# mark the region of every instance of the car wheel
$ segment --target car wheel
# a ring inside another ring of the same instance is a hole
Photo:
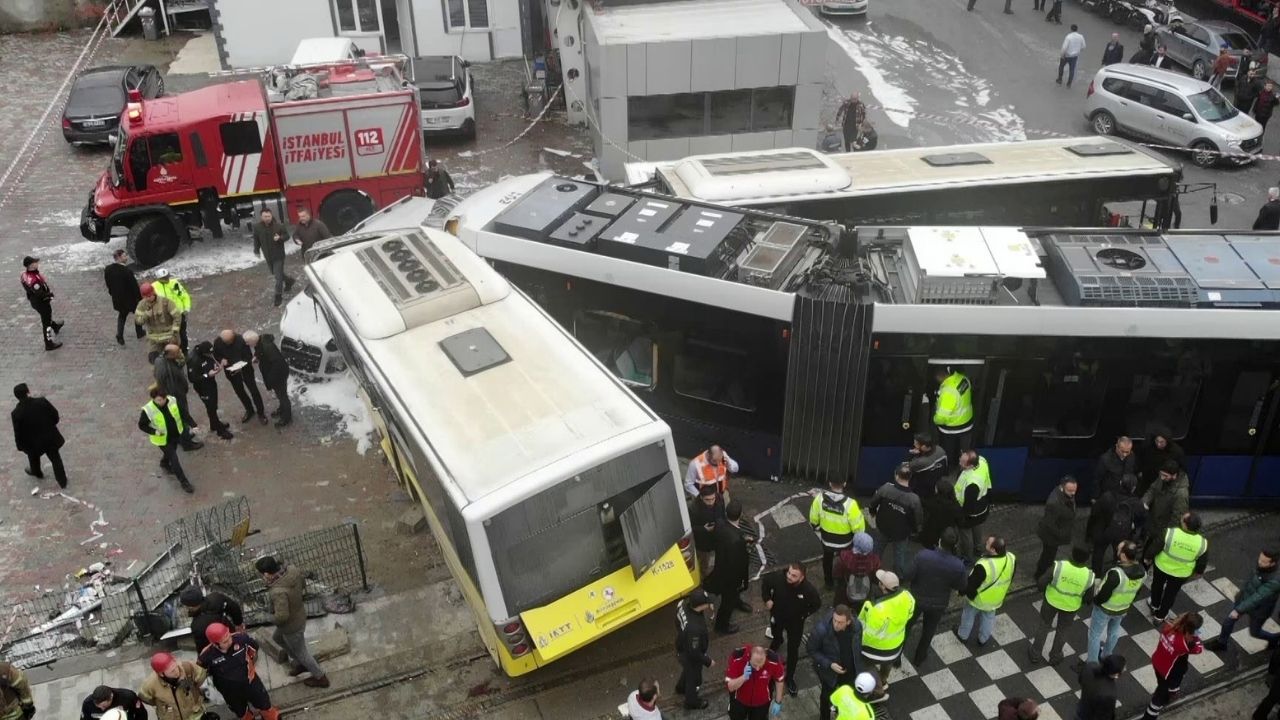
[[[463,125],[463,135],[469,140],[476,140],[476,124],[474,119],[467,119]]]
[[[1114,115],[1104,110],[1094,114],[1091,120],[1092,128],[1096,134],[1106,136],[1113,135],[1116,131],[1116,123]]]
[[[138,220],[130,227],[126,246],[128,254],[143,268],[151,268],[175,256],[179,248],[179,239],[169,218],[159,215],[152,215]]]
[[[1192,161],[1197,167],[1206,168],[1213,166],[1218,161],[1218,154],[1217,149],[1211,142],[1204,140],[1199,140],[1191,145],[1192,155]]]
[[[1208,69],[1207,65],[1203,59],[1199,59],[1194,62],[1191,69],[1191,73],[1193,77],[1199,80],[1205,80],[1208,76]]]

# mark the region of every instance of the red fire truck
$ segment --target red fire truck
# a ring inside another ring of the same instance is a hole
[[[1279,0],[1212,0],[1216,4],[1222,6],[1247,19],[1259,24],[1264,23],[1276,9]]]
[[[128,253],[145,268],[169,259],[202,226],[221,238],[223,224],[234,227],[266,208],[294,222],[298,208],[306,207],[321,218],[335,235],[346,231],[377,208],[406,196],[425,194],[425,163],[416,90],[405,78],[406,57],[373,57],[339,64],[285,66],[252,72],[251,79],[232,80],[182,94],[143,101],[137,93],[131,93],[108,170],[101,175],[81,216],[81,234],[90,241],[107,242],[117,227],[128,228]]]

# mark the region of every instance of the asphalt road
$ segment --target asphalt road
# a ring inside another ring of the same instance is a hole
[[[938,0],[931,2],[897,2],[872,0],[867,18],[828,20],[834,41],[829,52],[830,79],[842,96],[857,90],[870,108],[869,116],[879,134],[881,148],[1093,134],[1081,113],[1089,81],[1100,66],[1101,54],[1112,33],[1117,31],[1129,57],[1136,50],[1140,34],[1080,9],[1078,0],[1065,1],[1062,26],[1046,22],[1029,0],[1014,0],[1014,15],[1003,15],[1003,0],[978,0],[974,12],[966,12],[966,0]],[[1260,161],[1246,168],[1199,169],[1175,153],[1166,157],[1186,165],[1183,178],[1190,183],[1216,183],[1219,197],[1219,229],[1250,228],[1269,186],[1280,183],[1277,161]],[[1075,83],[1071,89],[1054,83],[1062,39],[1074,22],[1089,43],[1081,58]],[[1209,227],[1210,190],[1183,197],[1184,228]],[[1178,2],[1179,8],[1196,17],[1214,14],[1207,4]],[[1280,134],[1273,128],[1264,141],[1264,152],[1280,155]],[[824,118],[834,117],[834,105],[829,102]]]

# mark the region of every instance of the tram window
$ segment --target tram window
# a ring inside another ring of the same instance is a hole
[[[754,411],[756,407],[754,371],[749,354],[743,350],[693,339],[687,339],[681,352],[675,357],[674,389],[677,394],[746,411]]]
[[[1168,428],[1174,439],[1180,440],[1186,437],[1202,380],[1199,375],[1176,375],[1136,374],[1133,378],[1128,404],[1126,408],[1126,432],[1132,437],[1146,437],[1153,426],[1162,425]]]
[[[1076,355],[1052,363],[1041,373],[1032,420],[1032,433],[1035,437],[1080,439],[1093,437],[1096,433],[1103,407],[1107,384],[1105,377],[1100,371],[1099,362]]]
[[[652,389],[656,384],[656,371],[658,346],[647,333],[643,324],[626,316],[604,311],[580,311],[575,315],[573,327],[574,335],[603,364],[626,384],[633,387]]]
[[[1220,431],[1216,449],[1221,452],[1235,452],[1248,451],[1253,447],[1256,437],[1250,430],[1258,431],[1264,421],[1265,401],[1272,382],[1270,372],[1262,371],[1246,371],[1239,374],[1225,407],[1220,414],[1218,424]]]
[[[909,446],[913,428],[930,431],[931,398],[924,382],[924,358],[896,357],[872,358],[869,364],[863,418],[863,443],[868,446],[901,446],[905,450]],[[911,426],[904,430],[902,424],[907,423]]]

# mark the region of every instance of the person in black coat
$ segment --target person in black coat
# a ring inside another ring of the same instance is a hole
[[[18,402],[11,414],[17,450],[28,455],[29,465],[24,472],[39,479],[44,477],[41,467],[41,455],[48,455],[59,487],[65,489],[67,485],[67,475],[59,452],[65,441],[57,427],[60,417],[55,407],[45,398],[31,395],[28,387],[24,382],[14,386],[13,391]]]
[[[689,501],[688,510],[699,567],[704,577],[710,572],[713,566],[716,526],[725,520],[725,506],[715,484],[699,486],[699,496]]]
[[[720,596],[720,606],[716,614],[714,625],[716,631],[725,634],[737,632],[739,628],[731,623],[731,615],[741,604],[740,593],[747,588],[749,578],[748,565],[748,544],[740,525],[743,510],[739,501],[731,500],[726,507],[726,522],[720,524],[715,531],[714,569],[704,582],[706,591]]]
[[[454,182],[445,168],[435,159],[429,161],[426,179],[426,186],[427,196],[432,199],[440,199],[455,191]]]
[[[1185,453],[1173,438],[1171,430],[1164,425],[1155,425],[1150,428],[1147,439],[1141,448],[1138,464],[1138,484],[1134,494],[1138,497],[1144,496],[1148,488],[1157,478],[1161,469],[1167,461],[1174,460],[1181,469],[1185,469]]]
[[[761,579],[761,596],[770,615],[771,651],[779,651],[785,633],[787,646],[786,668],[797,668],[798,652],[804,630],[805,620],[822,606],[818,590],[806,577],[806,569],[802,563],[792,562],[785,569],[766,574]],[[787,690],[793,697],[797,695],[798,690],[793,671],[789,671],[786,681]]]
[[[213,356],[225,371],[225,376],[231,384],[235,393],[244,406],[245,414],[241,419],[242,424],[247,422],[257,415],[263,425],[268,422],[263,403],[256,381],[253,352],[245,342],[243,337],[230,329],[223,329],[213,343]],[[240,362],[246,363],[238,370],[230,369]]]
[[[101,685],[95,688],[82,704],[81,720],[100,720],[107,711],[116,708],[124,710],[127,720],[147,720],[148,714],[146,709],[137,696],[132,690]]]
[[[106,266],[104,273],[104,280],[114,309],[117,313],[117,326],[116,339],[118,344],[124,345],[123,332],[127,316],[135,311],[142,298],[136,277],[128,265],[129,259],[125,250],[119,249],[113,253],[114,262]],[[146,334],[142,326],[135,323],[136,338],[143,339]]]
[[[714,661],[709,654],[709,636],[704,613],[712,607],[704,591],[696,589],[686,598],[678,603],[676,621],[677,632],[675,646],[682,671],[675,687],[676,694],[684,695],[684,708],[689,709],[705,709],[710,703],[699,696],[699,689],[702,683],[702,669],[714,666]]]
[[[1046,502],[1044,512],[1037,528],[1037,535],[1042,543],[1042,551],[1036,565],[1033,577],[1039,578],[1053,564],[1060,546],[1071,544],[1075,521],[1077,484],[1075,477],[1065,475],[1060,484],[1051,491]]]
[[[213,355],[213,346],[211,342],[206,341],[197,344],[187,360],[187,374],[190,385],[200,398],[206,409],[211,429],[222,439],[229,440],[234,437],[228,424],[222,421],[218,415],[218,397],[216,377],[223,369]]]
[[[181,593],[179,600],[192,620],[190,627],[197,654],[199,654],[209,642],[206,636],[206,630],[212,623],[220,623],[237,632],[242,632],[245,624],[242,607],[239,603],[218,592],[211,592],[206,596],[199,587],[189,587]]]
[[[1093,477],[1094,484],[1093,495],[1095,500],[1108,490],[1114,491],[1118,490],[1122,479],[1127,475],[1136,475],[1136,458],[1133,453],[1133,442],[1128,436],[1122,436],[1117,439],[1113,448],[1109,448],[1101,454],[1095,466]]]
[[[1251,229],[1258,230],[1280,230],[1280,188],[1268,188],[1268,200],[1261,208]]]
[[[954,528],[958,530],[963,519],[963,511],[954,496],[954,486],[950,481],[943,479],[936,482],[930,492],[922,497],[922,504],[925,520],[919,539],[922,547],[934,547],[939,543],[946,528]]]
[[[292,420],[290,399],[288,393],[289,368],[272,335],[268,334],[260,335],[252,330],[244,334],[244,341],[253,352],[253,359],[262,375],[264,385],[277,396],[278,404],[277,410],[272,412],[272,416],[277,418],[275,427],[284,427],[290,424]]]
[[[1111,41],[1105,46],[1102,61],[1103,66],[1124,62],[1124,47],[1120,40],[1119,33],[1113,33],[1111,37]]]

